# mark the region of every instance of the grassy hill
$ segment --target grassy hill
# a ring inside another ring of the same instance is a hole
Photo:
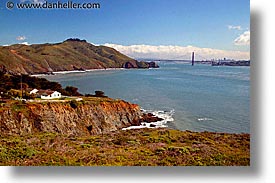
[[[85,41],[86,40],[74,39],[68,39],[62,43],[48,44],[50,43],[43,44],[39,44],[27,45],[17,44],[9,46],[0,46],[0,67],[6,70],[11,73],[16,74],[20,73],[27,74],[48,73],[56,71],[82,70],[91,69],[118,68],[148,68],[150,63],[140,62],[126,56],[114,49],[109,47],[103,46],[96,46]]]

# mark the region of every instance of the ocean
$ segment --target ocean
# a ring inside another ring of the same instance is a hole
[[[167,127],[181,130],[223,132],[234,133],[250,133],[250,67],[232,67],[228,66],[214,67],[204,64],[199,64],[194,66],[178,61],[162,61],[158,63],[161,68],[155,69],[130,69],[100,70],[76,73],[66,73],[46,76],[42,76],[52,81],[56,81],[65,86],[71,85],[79,88],[79,92],[85,94],[92,93],[96,90],[103,90],[108,97],[122,99],[129,102],[139,104],[144,111],[153,113],[163,118],[163,121],[156,123],[157,126],[167,126]]]

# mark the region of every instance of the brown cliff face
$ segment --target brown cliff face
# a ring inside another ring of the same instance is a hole
[[[103,99],[96,102],[94,101],[85,101],[77,102],[74,106],[69,102],[46,102],[42,103],[10,104],[0,108],[0,124],[1,134],[8,134],[10,135],[17,134],[21,135],[39,132],[55,132],[68,135],[83,135],[107,133],[126,127],[133,125],[137,125],[140,117],[142,115],[139,106],[135,104],[131,104],[121,100]]]

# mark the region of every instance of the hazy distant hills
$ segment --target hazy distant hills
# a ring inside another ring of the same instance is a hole
[[[17,74],[21,73],[26,74],[49,73],[56,71],[84,70],[91,69],[118,68],[141,68],[158,67],[155,63],[140,62],[126,56],[114,49],[109,47],[103,46],[96,46],[85,41],[86,40],[74,39],[68,39],[65,41],[60,43],[50,44],[49,43],[43,44],[39,44],[27,45],[17,44],[9,46],[0,46],[0,68],[5,70],[10,73]]]

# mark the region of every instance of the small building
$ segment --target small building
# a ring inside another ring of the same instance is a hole
[[[61,93],[57,91],[55,91],[48,89],[47,90],[37,89],[36,88],[34,89],[29,88],[28,90],[27,88],[27,92],[31,95],[36,98],[47,99],[58,99],[62,97]]]
[[[43,99],[56,99],[61,98],[61,93],[57,91],[45,90],[41,90],[40,89],[39,94],[42,100]]]

